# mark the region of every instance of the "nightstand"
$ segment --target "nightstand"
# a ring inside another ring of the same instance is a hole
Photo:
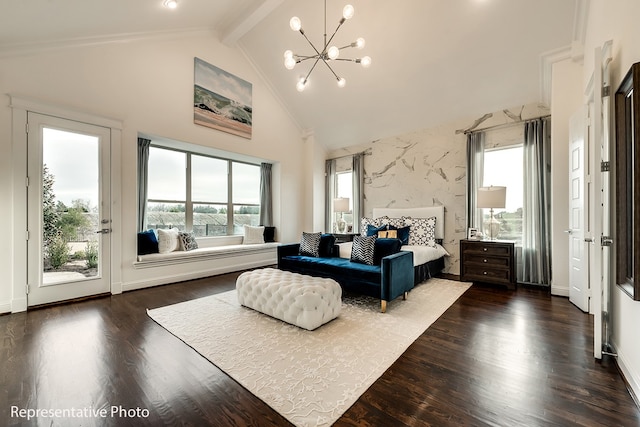
[[[333,233],[334,236],[336,240],[335,241],[336,244],[341,243],[352,242],[354,236],[358,235],[358,233]]]
[[[487,240],[471,240],[465,239],[460,241],[460,280],[465,281],[487,283],[505,285],[511,289],[515,289],[516,285],[515,262],[515,244],[511,241]]]

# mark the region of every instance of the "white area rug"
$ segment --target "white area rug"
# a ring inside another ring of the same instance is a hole
[[[312,331],[304,330],[239,305],[235,291],[228,292],[147,311],[150,317],[194,349],[294,424],[298,426],[325,426],[333,424],[390,366],[414,341],[468,289],[469,284],[442,279],[431,279],[411,290],[406,301],[400,298],[388,304],[387,313],[379,313],[380,301],[367,297],[344,297],[340,317]]]

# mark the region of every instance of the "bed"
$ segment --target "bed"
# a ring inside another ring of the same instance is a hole
[[[421,218],[425,218],[436,217],[435,235],[436,241],[436,248],[419,245],[403,245],[401,250],[413,252],[414,258],[414,284],[416,285],[441,274],[445,266],[445,257],[450,255],[442,245],[444,237],[444,206],[435,206],[431,207],[403,208],[374,208],[372,217],[375,219],[386,216],[390,218],[400,218],[404,217]],[[340,247],[340,257],[349,258],[351,253],[351,243],[343,243],[339,245]]]

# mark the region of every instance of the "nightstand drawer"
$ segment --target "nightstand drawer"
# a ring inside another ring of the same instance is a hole
[[[485,269],[467,266],[465,270],[464,276],[468,279],[472,281],[484,282],[502,284],[506,284],[508,285],[512,283],[511,272],[509,269]]]
[[[499,244],[486,244],[481,242],[475,243],[466,244],[465,252],[469,254],[483,254],[487,255],[510,256],[510,251],[512,250],[509,245]]]
[[[478,255],[469,253],[465,255],[464,261],[466,265],[467,263],[481,266],[485,265],[493,268],[498,267],[503,267],[508,268],[510,265],[510,258],[506,256],[501,257],[493,256],[483,256],[479,254]]]

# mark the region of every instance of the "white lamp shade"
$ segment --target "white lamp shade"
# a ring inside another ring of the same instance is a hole
[[[504,208],[506,204],[506,187],[502,186],[491,186],[489,187],[482,187],[478,188],[477,197],[477,208]]]
[[[333,201],[333,211],[336,212],[348,212],[349,210],[349,203],[350,199],[348,198],[335,198]]]

